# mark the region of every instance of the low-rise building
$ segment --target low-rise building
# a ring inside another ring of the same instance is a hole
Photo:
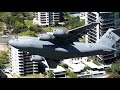
[[[63,63],[68,65],[68,69],[73,72],[79,75],[80,73],[84,71],[85,65],[82,63],[81,62],[82,58],[73,58],[69,59],[65,59],[64,58]]]
[[[62,67],[58,65],[56,66],[58,67],[49,69],[52,70],[55,78],[65,78],[66,76],[66,70]]]

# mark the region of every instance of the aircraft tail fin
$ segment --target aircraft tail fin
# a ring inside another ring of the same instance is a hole
[[[112,28],[108,29],[108,31],[95,43],[99,44],[111,47],[120,39],[120,27],[119,29],[115,29]]]

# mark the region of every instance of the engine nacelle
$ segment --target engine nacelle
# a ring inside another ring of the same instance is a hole
[[[39,34],[38,38],[39,40],[48,41],[54,38],[53,37],[53,36],[49,34]]]
[[[41,56],[37,55],[32,55],[31,58],[32,61],[41,61],[45,60],[45,58]]]
[[[63,36],[67,34],[67,31],[63,30],[53,30],[53,34],[56,38],[57,37]]]

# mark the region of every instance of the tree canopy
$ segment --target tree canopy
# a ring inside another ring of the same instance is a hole
[[[36,35],[34,31],[30,31],[29,29],[27,30],[26,30],[18,34],[20,36],[29,36],[36,37]]]
[[[33,13],[27,12],[0,12],[0,21],[6,24],[8,29],[9,31],[9,29],[13,29],[13,33],[19,33],[23,31],[23,29],[27,29],[27,24],[26,26],[25,20],[32,20],[34,15],[31,14]]]
[[[115,78],[120,78],[120,60],[118,58],[118,60],[113,63],[112,63],[111,67],[107,68],[106,67],[106,71],[111,75],[108,77]]]
[[[29,27],[30,31],[34,31],[35,33],[40,32],[42,32],[44,30],[40,27],[42,26],[37,25],[33,25]]]
[[[78,17],[73,17],[69,18],[66,24],[66,26],[68,29],[72,29],[83,25],[85,24],[85,20],[80,21],[80,18]]]
[[[0,54],[0,68],[3,68],[4,67],[4,63],[9,61],[9,57],[7,55],[8,51],[1,51]]]

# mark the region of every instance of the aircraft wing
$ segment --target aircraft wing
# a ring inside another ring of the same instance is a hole
[[[69,30],[68,35],[68,39],[74,41],[78,40],[80,38],[84,35],[87,34],[88,31],[91,31],[89,30],[98,24],[98,22],[93,22],[95,23],[91,23],[87,25],[82,26]]]
[[[98,24],[97,22],[95,22],[82,26],[69,30],[53,30],[51,33],[53,34],[49,35],[51,34],[47,35],[49,34],[43,34],[39,36],[39,39],[42,40],[50,41],[55,42],[60,42],[58,43],[62,42],[60,43],[68,42],[66,41],[73,43],[71,42],[79,41],[79,37],[80,39],[85,33],[86,35],[88,31],[91,31],[89,30]]]
[[[89,31],[89,29],[97,25],[98,23],[96,21],[95,23],[91,23],[87,25],[81,26],[70,30],[69,33],[70,34],[74,34],[83,33],[87,33],[85,32]]]

